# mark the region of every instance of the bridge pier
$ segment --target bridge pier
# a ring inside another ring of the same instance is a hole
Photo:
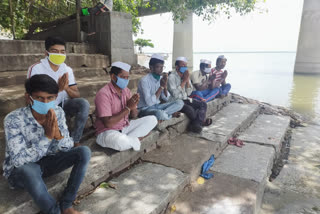
[[[301,22],[298,46],[296,60],[294,72],[301,74],[320,74],[320,14],[320,0],[304,0],[303,12]]]
[[[175,61],[177,57],[182,56],[186,57],[188,60],[188,66],[189,70],[193,71],[193,15],[191,12],[186,19],[182,22],[174,23],[173,49],[172,60],[172,66],[174,70],[175,68]]]

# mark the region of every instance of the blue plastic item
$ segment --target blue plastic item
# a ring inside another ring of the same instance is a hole
[[[206,160],[202,166],[202,168],[200,176],[206,179],[209,179],[213,177],[213,173],[209,173],[207,172],[212,166],[215,160],[214,156],[213,154],[207,162]]]

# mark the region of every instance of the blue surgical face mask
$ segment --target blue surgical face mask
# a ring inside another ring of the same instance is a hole
[[[185,73],[186,70],[187,72],[188,68],[189,67],[180,67],[180,70],[178,70],[182,73]]]
[[[129,82],[129,80],[127,79],[121,78],[117,76],[117,79],[116,84],[119,88],[123,89],[126,88]]]
[[[30,97],[33,102],[33,105],[31,106],[33,110],[35,110],[37,113],[42,114],[47,114],[49,110],[50,109],[54,109],[56,105],[55,100],[52,101],[47,103],[42,102],[32,99],[31,95]]]

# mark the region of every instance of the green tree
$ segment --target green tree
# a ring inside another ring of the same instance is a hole
[[[139,47],[139,52],[142,53],[142,48],[145,47],[152,47],[153,49],[154,45],[155,44],[151,43],[151,40],[149,39],[143,39],[139,38],[134,41],[135,45]]]
[[[219,14],[224,13],[228,15],[233,7],[237,13],[245,14],[250,12],[255,9],[255,6],[258,1],[266,1],[264,0],[114,0],[113,5],[113,10],[132,14],[133,33],[136,34],[140,31],[142,31],[139,17],[147,12],[151,13],[168,12],[173,12],[173,20],[184,20],[190,11],[194,12],[197,16],[202,16],[207,20],[214,20]],[[12,29],[12,22],[16,33],[16,38],[22,38],[27,31],[30,25],[35,22],[47,22],[66,17],[75,13],[75,0],[0,0],[0,26],[7,32]],[[82,7],[93,7],[99,0],[81,0]],[[12,13],[10,13],[10,1],[12,6]]]

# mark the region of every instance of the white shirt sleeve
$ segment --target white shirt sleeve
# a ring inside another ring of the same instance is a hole
[[[76,83],[73,71],[70,67],[67,67],[67,69],[69,80],[69,86],[75,85],[78,83]]]

